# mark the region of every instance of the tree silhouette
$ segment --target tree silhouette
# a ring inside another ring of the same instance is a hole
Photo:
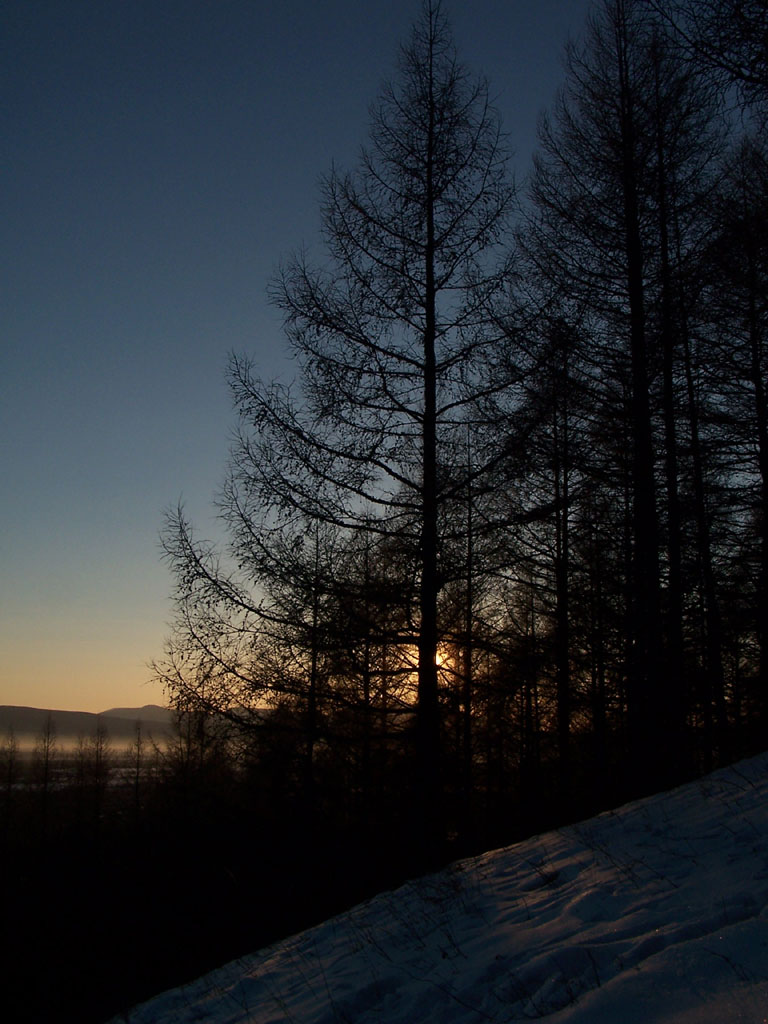
[[[218,596],[235,616],[255,621],[258,629],[278,616],[272,594],[261,604],[251,598],[253,584],[275,589],[265,577],[263,552],[269,546],[290,558],[320,526],[351,536],[359,533],[396,541],[416,572],[411,634],[400,642],[417,650],[416,745],[424,822],[432,821],[439,808],[440,711],[437,664],[439,595],[448,570],[443,564],[445,511],[467,485],[443,467],[456,467],[480,399],[505,387],[487,373],[497,336],[487,311],[504,278],[502,239],[513,200],[498,120],[489,104],[486,84],[474,81],[457,61],[448,26],[439,3],[427,2],[400,59],[399,74],[373,108],[369,144],[353,173],[331,172],[324,183],[322,208],[328,261],[318,269],[303,254],[287,263],[273,289],[300,372],[299,389],[259,381],[246,358],[232,357],[231,381],[241,425],[223,505],[242,579],[218,586]],[[170,548],[180,581],[200,577],[201,552],[187,543],[184,523],[178,518]],[[471,477],[480,479],[497,457],[489,440],[479,434]],[[300,596],[301,613],[316,623],[312,586]],[[222,577],[210,560],[204,574],[216,589]],[[310,674],[316,670],[316,654],[309,637]],[[191,613],[199,619],[206,613],[200,605]],[[187,685],[179,676],[171,688]]]

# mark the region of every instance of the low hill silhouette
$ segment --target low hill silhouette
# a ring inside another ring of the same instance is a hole
[[[32,749],[43,732],[50,717],[56,737],[57,746],[63,749],[73,747],[80,736],[92,736],[100,724],[105,727],[110,739],[115,746],[127,745],[134,739],[137,721],[141,723],[143,736],[161,741],[172,721],[173,713],[157,705],[150,704],[137,708],[113,708],[101,713],[67,711],[8,705],[0,705],[0,738],[4,737],[12,730],[20,750]]]

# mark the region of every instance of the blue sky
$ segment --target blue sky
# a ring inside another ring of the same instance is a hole
[[[0,184],[0,301],[2,333],[0,344],[0,703],[95,711],[162,701],[162,691],[149,685],[148,662],[160,655],[171,612],[169,574],[160,559],[159,535],[165,509],[182,499],[202,535],[217,535],[213,497],[224,476],[232,417],[225,379],[228,352],[249,352],[268,378],[289,372],[278,313],[267,302],[266,289],[282,256],[318,238],[318,181],[333,163],[351,167],[366,137],[369,106],[395,67],[397,48],[419,11],[419,0],[206,0],[5,0],[0,10]],[[589,0],[453,0],[446,5],[462,60],[488,78],[515,155],[511,165],[519,181],[528,172],[538,114],[551,102],[560,81],[563,41],[582,27]]]

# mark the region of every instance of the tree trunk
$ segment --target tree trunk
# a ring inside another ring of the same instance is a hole
[[[768,726],[768,399],[764,374],[763,340],[761,336],[757,306],[759,288],[754,240],[750,233],[747,242],[749,301],[748,323],[751,381],[754,391],[759,482],[759,493],[757,513],[759,534],[759,551],[756,611],[756,627],[759,655],[758,683],[765,725]]]
[[[425,853],[428,859],[435,854],[441,831],[441,794],[437,656],[437,599],[439,587],[437,565],[437,461],[436,438],[437,419],[436,398],[436,310],[434,200],[434,99],[432,95],[432,51],[430,47],[429,87],[430,91],[429,130],[427,139],[425,212],[426,226],[425,270],[425,324],[423,338],[424,377],[423,382],[424,402],[422,432],[422,495],[420,625],[418,643],[417,757],[419,768],[420,802],[420,817],[424,830]]]
[[[676,342],[673,312],[673,289],[669,234],[669,213],[666,158],[658,53],[654,45],[655,128],[658,190],[657,195],[659,224],[661,287],[661,336],[663,367],[662,409],[664,422],[668,576],[666,600],[666,677],[668,685],[666,704],[658,712],[666,716],[670,755],[678,759],[678,770],[684,773],[685,710],[683,656],[683,608],[681,516],[678,488],[678,451],[675,404],[674,367]]]
[[[554,413],[553,431],[555,513],[555,586],[556,600],[555,623],[555,649],[557,705],[558,765],[560,796],[564,801],[568,797],[570,769],[571,694],[570,669],[569,610],[569,448],[567,400],[567,339],[560,339],[562,366],[562,379],[556,379],[553,398]],[[562,396],[562,413],[558,406]]]
[[[642,248],[635,160],[636,142],[632,94],[627,63],[627,26],[622,16],[617,23],[621,103],[622,181],[625,237],[626,283],[629,306],[631,369],[632,465],[633,498],[632,503],[633,560],[632,567],[632,643],[630,669],[630,773],[633,784],[639,791],[662,781],[661,755],[667,753],[663,737],[659,736],[653,720],[660,710],[663,691],[661,680],[661,622],[659,588],[658,528],[655,495],[654,460],[646,344],[646,324]]]

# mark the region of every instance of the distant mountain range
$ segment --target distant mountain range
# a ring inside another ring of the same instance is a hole
[[[141,722],[143,738],[160,742],[164,739],[173,720],[173,711],[151,704],[138,708],[112,708],[99,714],[17,706],[0,705],[0,743],[4,740],[11,729],[21,750],[32,747],[45,729],[49,715],[56,737],[57,745],[64,749],[73,746],[80,736],[88,737],[94,735],[99,723],[105,727],[112,745],[117,748],[126,746],[134,740],[136,733],[136,724]]]

